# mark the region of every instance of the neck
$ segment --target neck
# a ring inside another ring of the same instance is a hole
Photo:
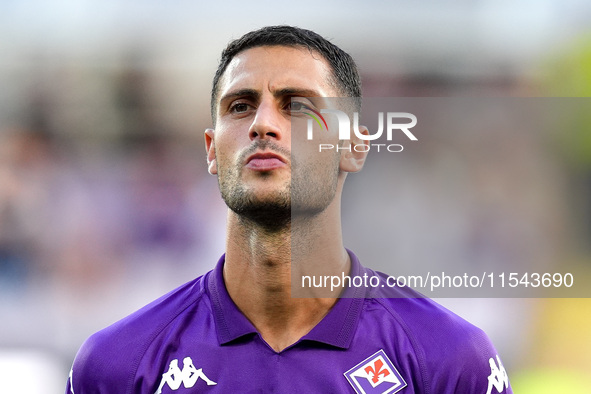
[[[276,351],[282,350],[296,342],[313,328],[328,312],[336,302],[340,289],[336,289],[331,293],[324,292],[313,294],[304,294],[297,298],[292,297],[292,274],[295,281],[301,281],[301,275],[335,274],[348,273],[350,261],[342,242],[338,202],[315,217],[295,218],[283,228],[271,230],[259,226],[240,217],[229,210],[226,258],[224,268],[224,279],[229,294],[238,307],[257,329],[265,341]]]

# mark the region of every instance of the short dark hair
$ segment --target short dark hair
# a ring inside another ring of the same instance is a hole
[[[211,108],[212,122],[216,123],[216,110],[219,86],[219,82],[231,60],[239,53],[251,48],[267,46],[303,47],[319,54],[327,61],[332,69],[333,82],[341,94],[355,99],[355,105],[359,111],[361,104],[361,82],[355,62],[350,55],[320,35],[312,31],[292,26],[281,25],[264,27],[258,30],[249,32],[238,39],[231,41],[222,53],[219,65],[214,77],[211,95]]]

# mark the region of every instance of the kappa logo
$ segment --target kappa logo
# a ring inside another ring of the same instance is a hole
[[[179,389],[182,383],[185,388],[191,388],[195,386],[196,382],[200,379],[204,380],[209,386],[218,384],[210,379],[203,372],[202,368],[196,369],[190,356],[183,359],[183,369],[181,370],[178,364],[178,359],[175,359],[170,362],[168,371],[163,374],[161,380],[160,384],[155,394],[161,394],[164,387],[168,385],[171,390],[175,391]]]
[[[383,350],[380,350],[349,370],[344,375],[358,394],[391,394],[396,393],[403,389],[407,384],[392,363]]]
[[[508,376],[498,355],[496,355],[496,359],[498,363],[498,365],[492,357],[489,360],[490,367],[491,369],[491,373],[488,377],[488,386],[486,394],[491,394],[493,387],[495,388],[497,393],[501,393],[504,389],[509,387],[509,383]]]

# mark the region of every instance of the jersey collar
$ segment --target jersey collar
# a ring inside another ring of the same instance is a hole
[[[208,280],[208,287],[212,304],[213,313],[218,340],[221,345],[225,344],[245,335],[253,333],[258,333],[256,329],[238,308],[230,297],[225,286],[223,275],[223,267],[225,260],[225,253],[219,260],[214,269],[210,274]]]
[[[318,342],[344,349],[349,348],[357,325],[363,304],[365,291],[360,288],[350,288],[345,290],[343,297],[339,299],[326,316],[307,334],[297,342],[310,341]],[[212,303],[214,317],[218,340],[221,345],[228,343],[246,335],[257,333],[256,329],[237,307],[228,294],[223,277],[223,267],[225,260],[225,254],[219,260],[216,266],[209,276],[208,281],[208,287]],[[351,275],[361,275],[364,269],[357,258],[351,251],[347,250],[351,259]]]

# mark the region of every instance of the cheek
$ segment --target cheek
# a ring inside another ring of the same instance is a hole
[[[216,160],[219,166],[230,165],[236,161],[240,151],[238,142],[236,138],[226,133],[221,133],[216,140]]]
[[[229,169],[234,167],[235,165],[236,159],[230,155],[228,155],[226,151],[222,150],[218,150],[216,154],[216,159],[218,171],[222,173],[227,173]]]
[[[335,149],[325,150],[318,152],[318,145],[315,144],[314,148],[306,151],[292,152],[292,166],[298,173],[298,177],[306,177],[313,178],[330,183],[332,175],[336,172],[338,172],[340,156]]]

